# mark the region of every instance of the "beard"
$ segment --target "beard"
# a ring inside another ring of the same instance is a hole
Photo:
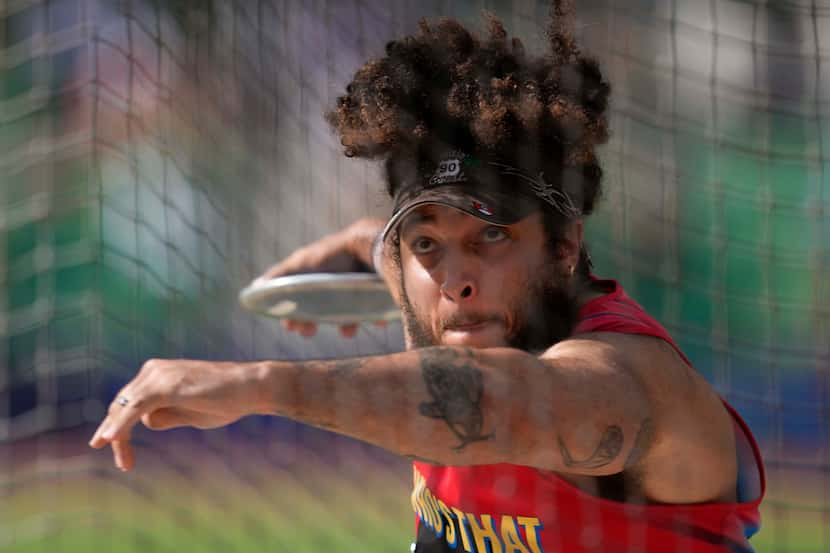
[[[506,338],[507,346],[533,353],[542,352],[554,344],[570,336],[578,320],[579,305],[569,283],[558,281],[552,276],[528,283],[516,289],[528,291],[522,297],[512,302],[511,309],[515,323],[514,328]],[[401,308],[404,320],[404,327],[412,348],[421,348],[441,345],[440,341],[431,330],[430,326],[419,319],[409,298],[404,284],[401,278]]]

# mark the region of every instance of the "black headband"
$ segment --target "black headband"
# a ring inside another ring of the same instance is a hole
[[[476,189],[500,189],[504,177],[511,177],[521,186],[512,188],[512,193],[536,197],[568,219],[576,219],[582,217],[582,210],[574,202],[568,193],[545,180],[543,170],[534,175],[527,171],[498,159],[484,158],[455,150],[440,156],[437,162],[423,161],[417,169],[411,168],[403,178],[394,201],[394,213],[420,191],[448,184],[459,185],[474,185]]]
[[[412,158],[404,161],[406,165],[397,167],[398,173],[391,173],[389,177],[397,177],[398,191],[394,199],[393,213],[382,233],[382,240],[386,240],[407,214],[417,207],[430,204],[449,206],[496,225],[508,226],[517,222],[545,205],[551,206],[567,219],[579,219],[583,213],[576,207],[568,194],[545,181],[542,171],[535,177],[509,164],[490,159],[484,160],[476,156],[455,151],[451,151],[438,158],[438,162],[421,162],[417,168]],[[505,183],[505,177],[509,177],[513,182]]]

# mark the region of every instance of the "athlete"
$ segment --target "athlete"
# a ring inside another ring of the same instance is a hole
[[[413,459],[414,483],[412,502],[417,518],[416,552],[746,552],[759,523],[758,507],[765,489],[762,462],[749,428],[693,368],[664,329],[613,281],[595,278],[583,239],[583,221],[592,211],[601,189],[602,172],[594,150],[607,140],[606,109],[610,91],[597,63],[581,54],[572,36],[571,5],[557,0],[551,10],[548,53],[537,58],[526,55],[518,39],[509,40],[500,22],[490,16],[488,33],[479,39],[451,18],[421,25],[417,34],[387,44],[386,55],[361,67],[327,118],[341,139],[346,155],[382,160],[394,209],[389,221],[366,219],[301,249],[266,273],[269,277],[342,263],[363,263],[380,271],[403,313],[406,352],[353,359],[295,362],[222,363],[190,360],[152,360],[120,391],[90,443],[95,448],[112,445],[117,465],[125,471],[134,466],[129,431],[140,421],[151,429],[222,426],[250,414],[276,414],[348,435]],[[287,321],[286,328],[311,336],[314,325]]]

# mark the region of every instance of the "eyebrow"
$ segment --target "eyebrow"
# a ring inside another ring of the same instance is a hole
[[[429,214],[425,214],[417,212],[408,216],[401,226],[400,231],[400,235],[402,236],[408,232],[412,228],[423,225],[435,224],[436,220],[436,216]]]

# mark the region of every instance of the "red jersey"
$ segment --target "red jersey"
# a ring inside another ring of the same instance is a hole
[[[496,553],[732,553],[753,551],[747,539],[758,530],[760,523],[759,506],[765,490],[765,476],[758,447],[748,427],[734,410],[723,402],[734,421],[739,468],[737,502],[682,505],[648,505],[609,500],[587,494],[551,472],[525,466],[506,464],[464,466],[437,466],[421,462],[414,462],[414,486],[412,504],[417,516],[418,536],[415,553],[457,552]],[[664,328],[627,295],[615,281],[601,281],[614,287],[611,292],[589,302],[582,307],[574,334],[599,331],[638,334],[659,337],[673,346],[688,363]]]

